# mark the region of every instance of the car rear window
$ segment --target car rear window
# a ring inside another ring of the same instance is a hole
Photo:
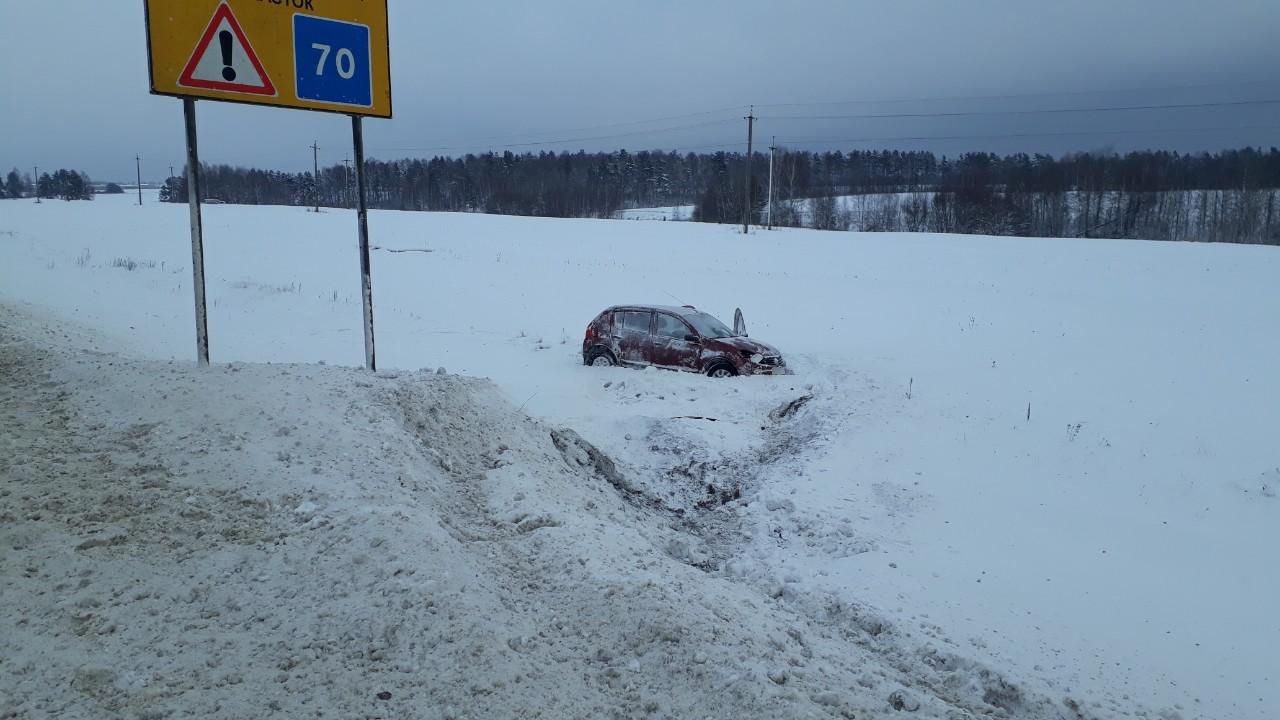
[[[615,326],[628,331],[645,333],[649,333],[650,317],[650,313],[645,311],[624,311],[615,313],[614,322]]]

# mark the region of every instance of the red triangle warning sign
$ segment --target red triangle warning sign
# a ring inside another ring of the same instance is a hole
[[[229,6],[224,2],[218,8],[180,76],[178,85],[189,87],[270,96],[276,95],[276,90]]]

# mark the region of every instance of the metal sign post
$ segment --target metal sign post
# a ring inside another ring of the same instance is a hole
[[[374,338],[370,251],[368,234],[366,183],[364,161],[364,147],[361,116],[353,115],[352,120],[355,169],[357,187],[357,206],[364,331],[366,368],[371,371],[376,371],[376,360]]]
[[[200,167],[198,152],[195,106],[195,100],[188,98],[183,99],[187,149],[187,185],[191,227],[193,281],[195,301],[197,351],[197,361],[200,366],[209,366],[209,354],[206,305],[203,249],[202,224],[199,183]]]
[[[188,155],[187,178],[191,220],[198,360],[201,365],[209,364],[197,143],[194,102],[196,98],[339,113],[352,116],[358,198],[359,244],[366,368],[376,370],[362,123],[363,116],[391,118],[392,108],[387,0],[182,0],[145,0],[151,94],[179,97],[184,101]]]

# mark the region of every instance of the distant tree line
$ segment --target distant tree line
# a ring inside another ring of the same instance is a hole
[[[1156,151],[1128,153],[1077,153],[1058,158],[1048,155],[968,153],[951,159],[928,152],[879,151],[825,152],[782,150],[774,158],[774,224],[829,229],[884,229],[1015,235],[1141,237],[1160,239],[1202,238],[1238,242],[1278,242],[1274,190],[1280,187],[1280,149],[1191,154]],[[691,219],[706,222],[741,223],[746,199],[744,153],[609,152],[605,153],[493,153],[366,163],[369,206],[383,209],[448,211],[562,217],[611,217],[630,207],[692,206]],[[203,167],[202,195],[231,203],[352,207],[355,174],[344,164],[323,168],[318,176],[217,165]],[[762,222],[767,198],[768,154],[752,155],[752,222]],[[163,201],[186,201],[186,176],[170,177],[160,193]],[[873,196],[888,198],[854,213],[847,196]]]
[[[611,217],[627,205],[660,204],[694,198],[702,180],[687,165],[686,156],[670,153],[629,153],[625,150],[613,153],[489,153],[458,158],[409,159],[389,162],[370,160],[365,164],[370,207],[401,210],[429,210],[560,217]],[[344,164],[321,169],[318,180],[309,173],[294,174],[226,166],[204,166],[201,178],[202,196],[232,203],[306,205],[314,203],[330,207],[352,207],[355,193],[354,172]],[[186,177],[170,177],[162,189],[162,198],[176,202],[186,201]],[[687,158],[697,166],[698,155]]]
[[[93,200],[94,190],[88,175],[78,171],[67,169],[60,169],[52,174],[43,173],[34,182],[34,186],[41,198],[71,200]],[[34,196],[32,179],[19,173],[16,168],[9,172],[0,185],[0,199],[13,199]]]
[[[1052,237],[1094,237],[1280,244],[1280,150],[1265,153],[1254,150],[1231,151],[1210,155],[1179,155],[1175,153],[1132,153],[1127,156],[1075,154],[1056,160],[1047,156],[966,154],[953,161],[942,159],[933,188],[844,198],[837,202],[834,188],[802,203],[788,203],[779,222],[828,229],[960,233]]]

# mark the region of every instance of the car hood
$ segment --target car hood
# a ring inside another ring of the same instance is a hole
[[[779,350],[767,344],[745,337],[740,336],[706,340],[707,345],[717,348],[730,349],[767,356],[780,354]]]

